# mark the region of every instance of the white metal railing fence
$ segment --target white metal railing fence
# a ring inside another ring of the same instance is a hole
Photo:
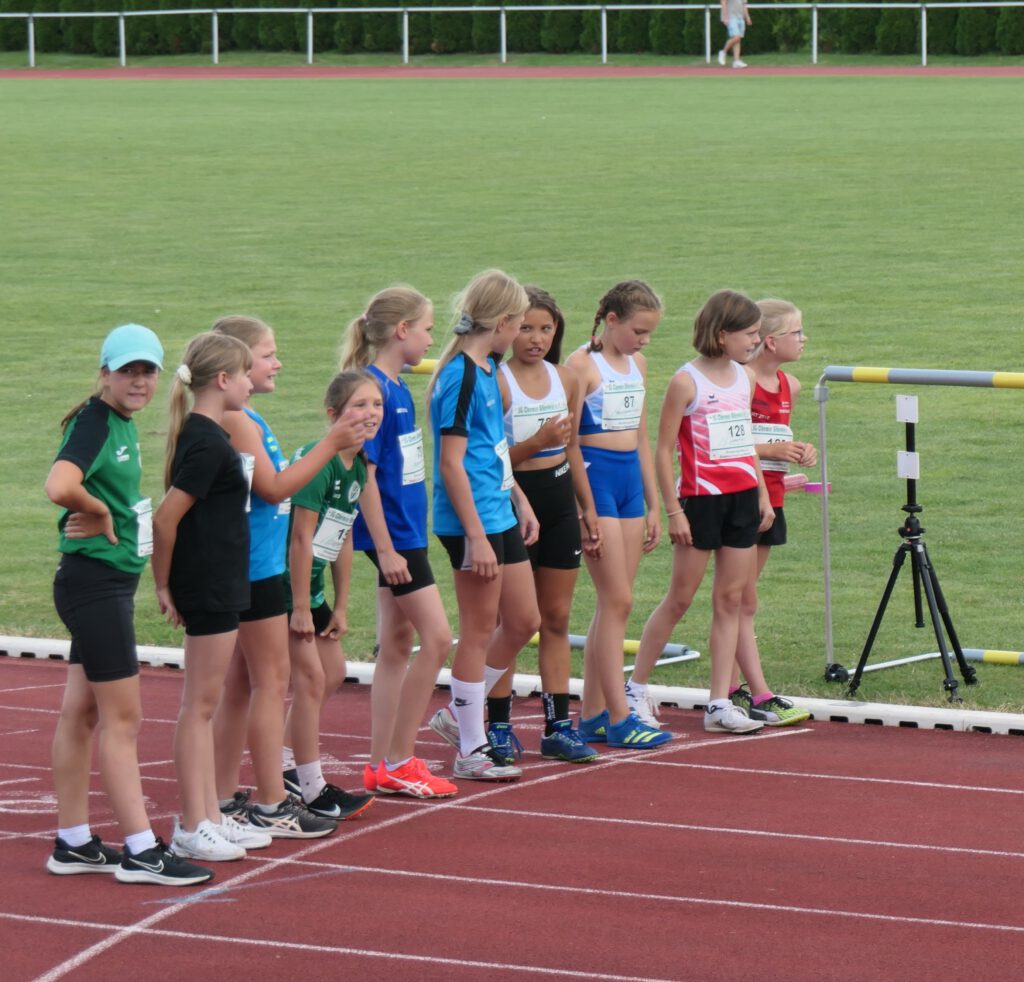
[[[712,12],[719,13],[720,3],[699,5],[691,4],[585,5],[531,6],[415,7],[391,6],[347,8],[272,7],[205,9],[73,12],[69,11],[0,12],[0,19],[27,19],[28,67],[36,67],[35,21],[45,19],[96,18],[117,18],[119,63],[124,68],[127,63],[125,19],[133,17],[210,16],[212,64],[219,64],[219,15],[251,14],[264,15],[306,15],[306,64],[312,64],[314,57],[314,17],[319,15],[401,14],[402,62],[408,65],[410,58],[410,14],[424,13],[497,14],[499,18],[499,51],[501,63],[507,64],[507,18],[510,13],[543,12],[583,12],[600,14],[601,64],[608,63],[608,11],[665,10],[704,13],[704,61],[710,65],[712,53]],[[775,11],[799,10],[808,12],[811,19],[811,64],[818,64],[819,12],[823,10],[907,9],[920,11],[920,34],[921,66],[927,66],[927,15],[929,9],[995,8],[1024,6],[1024,0],[985,0],[985,2],[895,3],[749,3],[750,10]]]

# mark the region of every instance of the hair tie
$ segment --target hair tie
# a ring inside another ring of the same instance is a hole
[[[190,368],[184,364],[180,364],[176,370],[176,376],[181,382],[187,386],[190,386],[192,382],[192,374]]]
[[[474,320],[468,313],[463,312],[454,327],[453,330],[456,335],[465,335],[470,333],[474,325]]]
[[[360,320],[364,322],[368,322],[368,311],[364,312],[360,315]]]

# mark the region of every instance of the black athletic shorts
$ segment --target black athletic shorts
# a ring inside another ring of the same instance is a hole
[[[250,608],[239,615],[240,622],[250,622],[277,617],[287,613],[287,600],[282,574],[269,577],[255,581],[250,581]]]
[[[775,517],[773,524],[768,530],[760,534],[757,541],[757,545],[773,546],[784,545],[787,541],[787,526],[783,508],[779,507],[774,509]]]
[[[188,611],[178,610],[184,622],[186,635],[194,637],[221,634],[237,630],[240,622],[240,617],[238,611],[212,611],[200,610]]]
[[[99,560],[76,554],[62,555],[54,580],[53,593],[56,610],[71,636],[70,663],[82,665],[86,678],[91,682],[104,682],[133,677],[139,673],[134,626],[134,599],[139,580],[139,575],[121,571]]]
[[[538,541],[526,548],[533,568],[542,567],[554,569],[579,569],[582,552],[580,523],[571,470],[566,460],[557,466],[541,470],[518,470],[515,475],[517,482],[529,501],[538,520],[540,531]]]
[[[399,554],[406,559],[411,582],[393,585],[388,583],[381,573],[376,550],[366,550],[366,555],[378,570],[378,588],[388,588],[395,597],[409,594],[435,583],[435,579],[429,561],[427,549],[423,549],[397,550]]]
[[[691,527],[693,546],[698,549],[712,551],[723,547],[740,548],[750,548],[757,543],[760,520],[758,487],[739,492],[717,495],[701,495],[679,500]]]
[[[499,565],[510,565],[530,560],[518,524],[501,533],[489,534],[486,537],[494,551]],[[465,563],[467,548],[466,536],[438,535],[439,540],[449,554],[452,568],[456,570],[470,570]]]

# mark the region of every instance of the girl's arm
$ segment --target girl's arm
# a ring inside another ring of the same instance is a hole
[[[564,417],[553,417],[547,420],[541,428],[527,440],[515,444],[508,449],[513,469],[542,450],[568,442],[568,436],[571,429],[572,411]],[[507,413],[511,405],[511,393],[503,373],[499,372],[498,377],[499,388],[502,396],[503,412]]]
[[[465,532],[467,544],[467,560],[473,573],[488,581],[495,579],[498,572],[496,556],[487,538],[473,500],[471,485],[464,467],[464,460],[468,441],[467,437],[454,434],[442,435],[439,456],[440,475],[454,510]]]
[[[674,470],[674,458],[680,426],[687,407],[696,396],[696,386],[691,376],[685,372],[678,372],[670,381],[661,410],[654,460],[657,481],[666,510],[670,540],[673,544],[692,545],[692,536],[689,522],[678,501]]]
[[[638,429],[638,449],[647,513],[645,519],[646,536],[643,551],[648,554],[656,547],[661,537],[660,510],[658,498],[658,487],[648,435],[645,404]],[[646,387],[646,359],[638,353],[634,356]]]
[[[760,464],[759,454],[755,452],[753,456],[754,466],[757,474],[759,498],[759,509],[761,520],[757,531],[764,532],[774,523],[775,514],[770,502],[769,494]],[[745,367],[750,385],[750,395],[753,396],[756,380],[754,373],[749,367]]]
[[[798,464],[805,467],[813,467],[817,465],[817,454],[816,449],[812,443],[801,443],[802,450],[802,454]],[[794,406],[801,390],[801,383],[795,376],[785,373],[790,387],[791,401]]]
[[[198,499],[173,486],[168,491],[153,515],[153,539],[152,570],[157,600],[161,613],[165,615],[168,622],[179,627],[183,622],[170,591],[169,582],[172,558],[180,522]]]
[[[226,412],[222,424],[231,436],[232,445],[240,452],[254,456],[253,490],[260,498],[272,504],[279,503],[310,483],[324,466],[341,450],[361,442],[363,435],[362,418],[358,423],[346,413],[341,415],[328,430],[324,437],[300,459],[279,472],[265,450],[261,427],[243,411]]]
[[[367,480],[360,499],[360,508],[376,550],[381,572],[388,584],[395,585],[409,583],[412,579],[406,559],[395,550],[387,525],[376,477],[377,465],[367,462]]]
[[[353,545],[351,535],[348,535],[337,560],[331,564],[331,573],[335,600],[330,620],[321,637],[339,640],[348,633],[347,622],[347,608],[350,592],[353,558]]]
[[[586,553],[593,558],[600,558],[602,550],[601,532],[592,493],[578,440],[578,424],[583,396],[582,387],[575,373],[558,366],[569,404],[573,409],[572,417],[576,422],[572,427],[569,440],[566,446],[566,454],[570,464],[576,500],[579,508],[582,527],[582,544]]]
[[[313,558],[312,545],[318,518],[318,513],[300,506],[292,506],[292,523],[289,544],[289,571],[292,595],[292,611],[289,624],[290,630],[304,641],[309,642],[315,637],[310,605],[310,586]]]
[[[65,524],[65,535],[70,538],[84,538],[102,534],[113,544],[117,544],[118,540],[114,530],[112,515],[107,504],[90,493],[84,486],[84,472],[75,464],[66,460],[58,460],[52,466],[44,486],[46,494],[53,503],[71,512],[68,522],[73,522],[75,513],[91,517],[88,521],[80,521],[70,529]]]

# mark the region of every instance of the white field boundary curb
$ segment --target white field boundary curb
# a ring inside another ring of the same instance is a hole
[[[1024,714],[1004,713],[948,707],[939,708],[800,697],[799,704],[813,713],[813,719],[821,721],[858,723],[875,725],[1024,736]],[[71,642],[65,640],[28,638],[0,635],[0,656],[42,659],[67,660]],[[652,684],[647,691],[658,705],[687,709],[705,708],[709,697],[709,690]],[[183,649],[142,645],[137,648],[140,663],[156,667],[183,668]],[[375,667],[373,663],[348,660],[346,680],[364,684],[371,684]],[[515,674],[513,684],[515,695],[524,697],[541,692],[539,675]],[[570,679],[570,694],[578,696],[582,695],[582,680]],[[448,687],[451,672],[446,668],[439,674],[437,686]]]

